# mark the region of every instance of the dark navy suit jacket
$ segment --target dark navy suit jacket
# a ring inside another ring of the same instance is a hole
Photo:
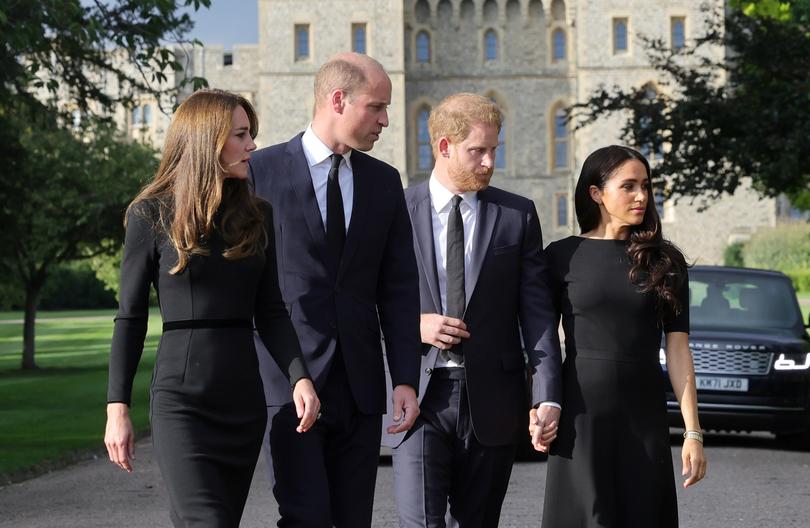
[[[334,357],[336,344],[339,339],[351,390],[360,411],[365,414],[382,414],[385,410],[386,392],[381,333],[384,337],[386,355],[393,385],[406,384],[418,389],[420,358],[419,307],[418,282],[411,227],[399,174],[392,166],[358,151],[352,151],[351,158],[354,182],[353,207],[339,269],[335,277],[328,267],[326,234],[299,134],[288,142],[256,151],[250,162],[250,175],[257,195],[269,201],[273,205],[276,248],[281,291],[300,341],[303,355],[318,391],[322,388]],[[291,400],[290,386],[275,363],[259,349],[260,366],[268,405],[283,405]]]
[[[527,435],[529,399],[533,405],[545,401],[561,402],[561,356],[556,315],[548,285],[546,262],[542,249],[542,236],[536,209],[531,200],[490,186],[477,194],[479,201],[473,247],[471,284],[466,285],[467,304],[463,318],[471,337],[463,341],[463,348],[470,413],[476,438],[484,445],[502,445],[515,443],[520,435]],[[442,313],[432,223],[432,207],[428,181],[405,190],[408,209],[413,224],[415,251],[417,256],[422,313]],[[437,348],[423,344],[419,402],[424,395],[438,352]],[[383,435],[384,444],[395,446],[401,442],[403,435],[398,438]],[[527,362],[532,377],[531,386],[527,387]]]

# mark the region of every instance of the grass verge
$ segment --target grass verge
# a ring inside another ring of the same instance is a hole
[[[32,371],[21,371],[22,323],[12,322],[21,318],[21,314],[8,313],[0,315],[0,438],[0,482],[16,481],[103,450],[108,356],[113,324],[113,311],[96,311],[41,312],[36,328],[36,358],[39,369]],[[160,328],[160,315],[155,310],[151,316],[144,353],[134,384],[131,414],[136,432],[142,434],[148,429],[148,390]]]

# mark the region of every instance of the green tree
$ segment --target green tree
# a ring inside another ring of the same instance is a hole
[[[35,368],[34,325],[40,293],[48,275],[57,264],[115,252],[120,246],[123,233],[121,224],[126,206],[142,185],[156,170],[157,162],[156,151],[144,145],[125,142],[112,124],[94,120],[80,133],[60,126],[47,111],[32,120],[30,113],[17,121],[15,127],[25,154],[13,177],[0,179],[0,243],[4,249],[0,259],[8,272],[23,285],[25,293],[22,368]]]
[[[179,75],[183,81],[174,85],[168,82],[169,72],[182,70],[182,62],[167,46],[182,42],[193,25],[188,11],[210,6],[210,0],[42,0],[35,2],[0,0],[0,165],[4,170],[0,183],[0,235],[0,273],[13,278],[24,288],[25,310],[22,368],[35,368],[34,327],[38,299],[49,272],[58,263],[115,252],[120,246],[123,211],[144,180],[155,171],[155,152],[144,146],[126,143],[109,122],[109,111],[119,105],[128,106],[141,94],[152,94],[160,101],[167,101],[188,82],[196,88],[206,83],[203,79]],[[70,121],[64,113],[77,108],[86,126],[78,131],[64,127]],[[109,92],[105,80],[117,87]]]
[[[3,73],[0,85],[0,102],[26,98],[33,104],[43,102],[43,90],[55,98],[70,102],[84,112],[95,111],[94,102],[104,110],[119,104],[129,105],[139,93],[171,94],[177,87],[164,85],[169,71],[181,71],[182,65],[166,45],[186,42],[185,36],[193,26],[187,7],[210,7],[210,0],[40,0],[36,2],[4,0],[0,4],[0,69]],[[101,79],[109,75],[116,80],[117,88],[114,92],[107,91]],[[184,81],[199,86],[204,80],[192,77]]]
[[[768,197],[787,192],[800,205],[810,182],[810,149],[805,147],[810,128],[810,0],[776,1],[736,1],[731,2],[726,12],[706,13],[710,20],[707,33],[680,49],[671,49],[667,41],[643,37],[651,67],[659,73],[667,93],[656,93],[643,86],[628,89],[603,87],[592,94],[588,100],[571,108],[571,115],[577,126],[584,126],[605,115],[621,112],[629,117],[621,132],[622,140],[650,152],[660,152],[662,157],[656,168],[658,175],[667,179],[669,195],[715,198],[724,193],[733,193],[744,177],[751,177],[755,189]]]

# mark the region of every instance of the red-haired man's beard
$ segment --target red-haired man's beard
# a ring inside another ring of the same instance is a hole
[[[481,167],[475,170],[469,170],[462,167],[455,163],[451,163],[448,169],[450,179],[457,188],[463,192],[476,191],[480,191],[488,187],[493,173],[493,168],[488,169]]]

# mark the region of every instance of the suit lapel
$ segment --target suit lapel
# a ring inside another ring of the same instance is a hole
[[[338,273],[338,282],[342,276],[357,249],[363,240],[362,230],[368,220],[369,210],[374,206],[372,202],[374,195],[374,185],[375,179],[368,173],[365,161],[360,153],[354,151],[351,156],[353,183],[352,211]]]
[[[323,222],[312,183],[312,179],[306,158],[304,154],[300,135],[288,143],[287,154],[287,165],[286,169],[291,185],[300,204],[307,226],[316,245],[325,250],[326,244],[326,236]]]
[[[470,284],[465,286],[466,300],[466,306],[469,306],[471,296],[474,291],[490,242],[499,214],[499,210],[497,205],[487,200],[487,194],[485,190],[478,193],[478,201],[477,223],[474,235],[473,253],[472,257],[470,275]]]
[[[436,313],[442,313],[442,308],[439,288],[432,220],[432,206],[427,184],[423,184],[419,191],[419,195],[411,209],[411,219],[414,231],[415,244],[416,252],[426,276]]]

